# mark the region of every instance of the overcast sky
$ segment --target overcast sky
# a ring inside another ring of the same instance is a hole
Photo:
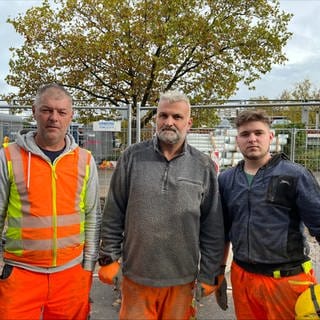
[[[320,21],[319,17],[320,7],[320,0],[280,0],[281,8],[286,11],[295,14],[289,25],[289,30],[293,32],[293,36],[286,46],[285,51],[289,60],[284,66],[274,66],[271,72],[263,76],[261,80],[255,82],[256,90],[252,92],[241,86],[237,94],[231,98],[238,99],[247,99],[260,96],[265,96],[272,100],[278,98],[285,89],[292,90],[296,84],[308,78],[316,88],[320,88],[320,36],[318,35],[320,28]],[[16,33],[11,24],[6,23],[7,17],[14,18],[20,13],[24,13],[29,7],[41,5],[42,0],[0,0],[0,42],[1,46],[0,65],[0,94],[6,93],[14,90],[8,86],[4,79],[9,72],[9,67],[8,65],[11,54],[8,47],[19,47],[22,43],[21,37]]]

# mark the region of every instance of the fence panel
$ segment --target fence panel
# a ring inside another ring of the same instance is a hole
[[[271,147],[271,152],[282,151],[286,153],[291,160],[298,162],[315,172],[320,172],[320,151],[319,106],[314,102],[301,103],[300,106],[287,104],[274,106],[273,101],[257,102],[255,105],[253,101],[244,101],[231,107],[227,103],[222,106],[208,106],[204,105],[192,106],[192,115],[199,128],[192,128],[189,135],[189,142],[214,158],[218,158],[221,169],[234,165],[242,158],[235,143],[235,137],[234,120],[240,111],[250,108],[265,109],[273,121],[273,129],[275,133],[275,138]],[[120,131],[114,132],[95,131],[92,124],[82,125],[74,122],[70,128],[70,132],[74,137],[77,143],[91,151],[99,165],[103,165],[109,161],[116,161],[123,150],[132,142],[149,139],[155,134],[155,127],[153,120],[140,124],[139,131],[134,126],[128,134],[128,119],[122,120],[123,126]],[[33,129],[35,125],[22,120],[20,116],[9,115],[9,109],[7,114],[0,113],[0,142],[7,136],[13,141],[18,130],[22,128]],[[204,127],[209,123],[215,123],[210,128]],[[143,110],[143,118],[149,110]]]

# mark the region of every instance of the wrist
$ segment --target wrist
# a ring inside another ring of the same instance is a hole
[[[114,262],[113,261],[111,257],[109,256],[103,256],[105,257],[100,257],[98,260],[99,265],[101,266],[105,266],[110,264]]]

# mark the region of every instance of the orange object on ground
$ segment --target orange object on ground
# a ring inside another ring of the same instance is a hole
[[[231,274],[232,290],[235,308],[236,316],[238,320],[250,320],[254,319],[261,320],[279,320],[284,319],[286,320],[295,319],[295,304],[300,294],[309,287],[310,283],[316,283],[313,270],[308,273],[302,273],[293,276],[283,277],[277,279],[273,277],[247,272],[233,261],[231,269]]]
[[[118,261],[115,261],[108,265],[102,266],[101,266],[98,272],[99,278],[101,281],[110,285],[111,285],[113,284],[113,280],[120,270],[120,265]]]
[[[192,305],[193,295],[193,282],[184,285],[169,287],[151,287],[138,284],[132,281],[128,278],[124,276],[122,284],[122,300],[120,312],[120,319],[140,319],[153,320],[157,319],[166,320],[164,319],[171,320],[177,319],[181,320],[190,318],[193,313]]]
[[[114,167],[112,162],[107,160],[103,160],[99,165],[99,169],[112,168]]]
[[[92,272],[84,270],[80,264],[66,270],[50,274],[33,272],[17,267],[13,267],[11,274],[7,279],[0,279],[0,313],[2,319],[11,319],[20,320],[25,319],[62,320],[86,320],[90,311],[89,298],[89,294],[92,282]],[[5,296],[6,299],[1,298]]]

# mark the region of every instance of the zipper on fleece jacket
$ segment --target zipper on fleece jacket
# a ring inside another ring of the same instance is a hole
[[[163,178],[161,191],[164,192],[168,190],[168,176],[169,166],[170,166],[169,162],[167,162],[165,168]]]

